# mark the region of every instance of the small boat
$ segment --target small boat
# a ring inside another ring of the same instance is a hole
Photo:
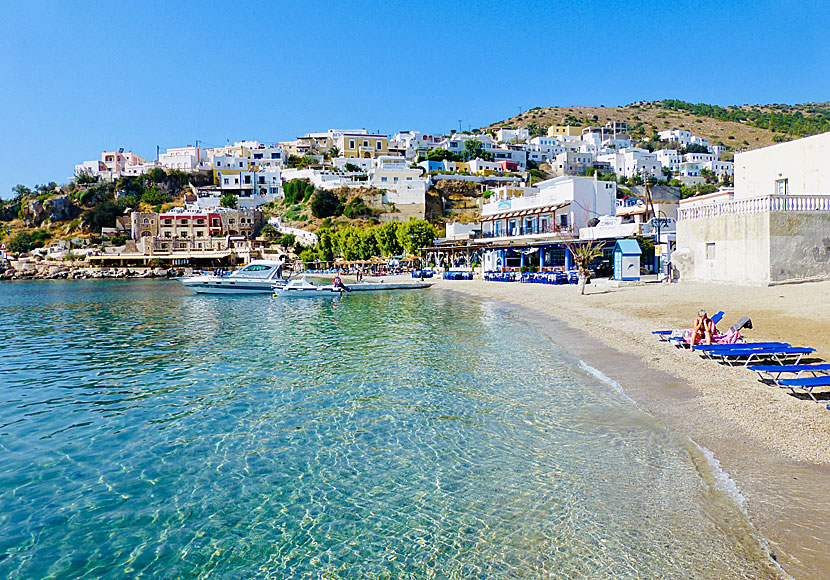
[[[283,262],[267,260],[253,260],[247,265],[228,274],[202,274],[175,279],[194,293],[229,294],[268,294],[273,292],[275,288],[285,284],[282,275]]]
[[[305,276],[299,279],[291,280],[283,286],[274,286],[273,290],[275,297],[301,297],[324,296],[341,296],[344,290],[343,286],[325,285],[315,285],[307,281]]]

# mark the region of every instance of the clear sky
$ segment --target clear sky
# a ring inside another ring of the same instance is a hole
[[[203,142],[208,147],[246,138],[272,142],[330,128],[363,128],[389,133],[411,129],[433,132],[486,125],[535,106],[621,105],[640,100],[671,98],[725,105],[751,103],[795,103],[830,100],[830,3],[773,1],[518,2],[479,0],[475,2],[276,2],[191,2],[179,0],[128,2],[24,1],[0,0],[0,197],[10,197],[13,184],[63,183],[74,173],[74,163],[100,158],[100,151],[123,148],[154,159],[157,145],[163,148]]]

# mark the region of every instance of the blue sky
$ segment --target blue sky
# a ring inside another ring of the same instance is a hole
[[[488,124],[535,106],[578,105],[623,105],[634,101],[673,98],[718,104],[830,101],[830,8],[826,2],[487,2],[189,2],[185,1],[110,3],[29,0],[18,3],[5,0],[0,30],[0,196],[9,198],[12,185],[67,181],[77,162],[99,158],[101,150],[123,148],[153,159],[156,149],[202,142],[209,146],[245,139],[276,141],[330,128],[364,128],[389,133],[410,129],[437,132]]]

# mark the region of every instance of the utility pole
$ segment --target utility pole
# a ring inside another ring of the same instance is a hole
[[[459,128],[459,133],[461,133],[463,131],[462,126],[462,120],[458,120]]]

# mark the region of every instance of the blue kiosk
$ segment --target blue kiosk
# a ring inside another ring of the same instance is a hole
[[[614,249],[614,280],[627,281],[640,281],[640,259],[642,251],[636,239],[618,239]]]

